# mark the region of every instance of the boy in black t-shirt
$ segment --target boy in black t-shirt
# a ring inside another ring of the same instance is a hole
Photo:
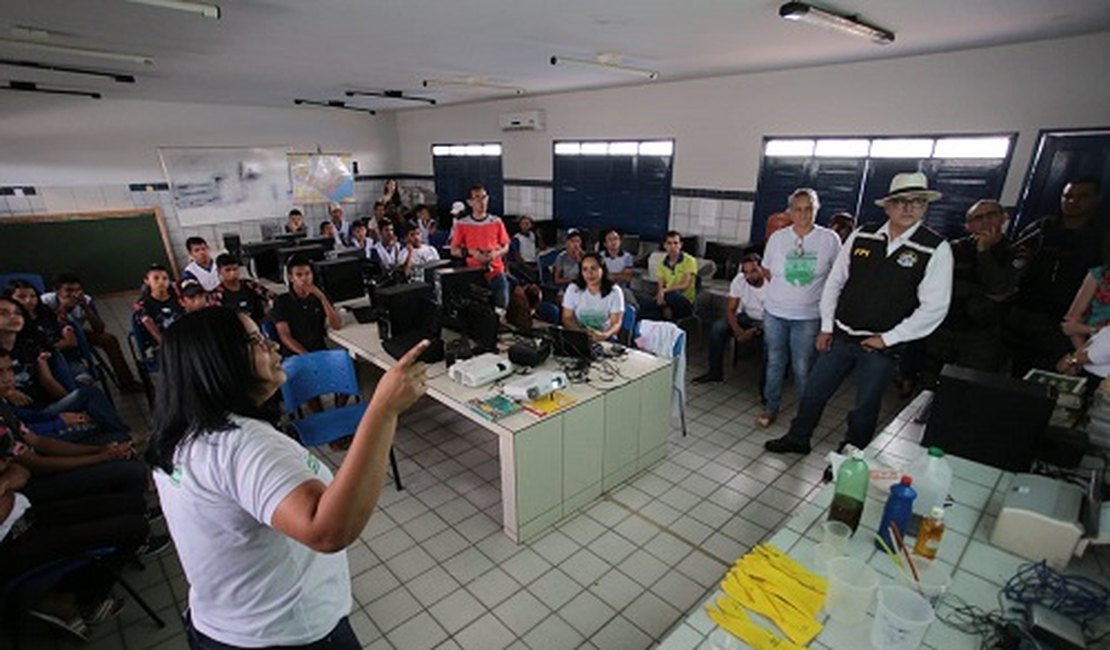
[[[266,288],[252,280],[240,278],[240,260],[233,255],[225,253],[218,256],[216,261],[221,281],[211,295],[212,304],[230,307],[248,315],[251,319],[260,324],[267,316],[273,296]]]
[[[328,327],[339,330],[342,326],[341,318],[323,292],[314,284],[311,264],[305,257],[293,256],[287,266],[290,291],[277,297],[274,302],[272,316],[278,332],[284,356],[326,349],[326,336]]]
[[[144,278],[145,287],[141,298],[135,305],[136,316],[154,341],[160,345],[162,332],[184,313],[182,306],[170,290],[170,281],[168,271],[160,265],[152,265],[148,270]]]

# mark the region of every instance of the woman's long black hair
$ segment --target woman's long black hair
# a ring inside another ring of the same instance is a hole
[[[579,263],[579,273],[577,278],[573,282],[579,289],[585,291],[587,287],[582,271],[582,265],[586,259],[594,259],[599,266],[601,271],[601,296],[607,297],[614,286],[613,281],[609,278],[608,270],[600,254],[596,252],[586,252],[582,257]]]
[[[145,456],[148,463],[172,474],[174,454],[179,445],[195,437],[232,429],[231,414],[270,419],[264,410],[255,403],[260,380],[256,376],[246,330],[237,312],[226,307],[210,307],[182,316],[164,332],[159,356],[160,370],[155,403],[153,432]]]

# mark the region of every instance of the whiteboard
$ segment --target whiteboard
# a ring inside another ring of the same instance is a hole
[[[286,155],[290,147],[159,147],[158,151],[166,177],[169,182],[174,205],[181,225],[189,226],[278,217],[286,214],[292,204],[292,188]]]
[[[290,172],[292,180],[294,202],[298,205],[318,203],[328,203],[355,202],[355,197],[352,154],[347,153],[341,154],[329,153],[291,153],[288,157]]]

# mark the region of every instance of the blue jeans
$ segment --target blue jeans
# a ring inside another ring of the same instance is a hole
[[[764,335],[766,355],[765,362],[765,381],[763,385],[763,392],[766,403],[766,412],[777,413],[780,408],[787,363],[791,365],[796,391],[799,396],[804,394],[807,379],[816,353],[815,340],[820,328],[820,319],[794,320],[779,318],[765,311],[764,318]]]
[[[488,279],[488,284],[491,291],[494,305],[503,309],[508,307],[510,291],[509,279],[505,273],[501,273]]]
[[[348,617],[344,616],[327,636],[315,642],[298,646],[280,646],[284,648],[300,648],[306,650],[361,650],[361,644],[349,623]],[[239,646],[234,646],[222,643],[206,636],[195,629],[191,622],[188,611],[185,615],[186,639],[191,650],[237,650]]]
[[[720,319],[713,323],[709,332],[708,350],[709,374],[715,377],[723,377],[724,358],[728,342],[734,338],[727,319]],[[745,329],[762,326],[761,322],[753,320],[745,314],[738,314],[737,318],[741,327]],[[761,374],[760,385],[762,390],[765,365],[761,363]],[[738,341],[735,345],[741,345]]]
[[[898,366],[898,347],[881,351],[867,351],[857,340],[836,336],[830,350],[818,356],[808,380],[796,415],[787,434],[788,438],[797,442],[808,442],[828,402],[850,372],[855,368],[857,388],[854,406],[847,416],[847,441],[861,449],[867,446],[873,437],[883,396]]]
[[[40,410],[48,415],[58,415],[63,412],[86,412],[98,426],[101,433],[107,434],[116,433],[128,433],[131,429],[123,421],[111,403],[101,390],[94,386],[80,386],[59,400]]]

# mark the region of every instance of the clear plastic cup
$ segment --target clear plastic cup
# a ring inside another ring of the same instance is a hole
[[[849,625],[859,623],[865,619],[878,585],[877,573],[870,567],[857,559],[848,557],[836,557],[827,562],[828,585],[825,603],[825,610],[833,621]]]
[[[847,546],[852,533],[851,527],[841,521],[826,521],[822,523],[823,535],[822,543],[832,546],[841,555],[847,554]]]
[[[948,570],[938,562],[917,556],[913,556],[913,562],[918,572],[919,580],[915,583],[908,569],[905,573],[899,572],[901,582],[926,598],[935,610],[941,598],[947,591],[951,584],[952,578]]]
[[[871,645],[878,650],[914,650],[918,648],[935,616],[933,608],[923,596],[903,586],[889,586],[879,590],[877,607],[871,633]]]

